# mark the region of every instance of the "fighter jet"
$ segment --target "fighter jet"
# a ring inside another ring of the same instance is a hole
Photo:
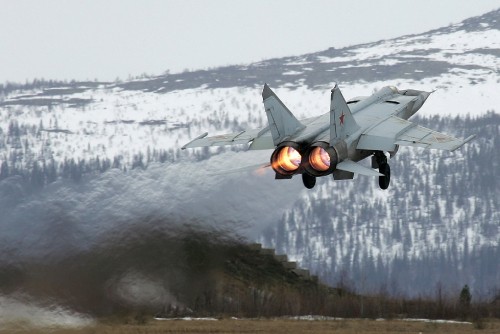
[[[210,146],[218,146],[250,143],[248,150],[257,150],[274,149],[269,163],[249,168],[270,167],[275,171],[275,179],[290,179],[296,175],[301,175],[305,187],[310,189],[315,186],[317,177],[332,175],[334,180],[353,179],[354,174],[358,174],[378,177],[380,189],[388,189],[391,174],[387,153],[390,158],[395,157],[400,145],[455,151],[476,136],[471,136],[465,139],[459,139],[412,123],[407,120],[419,110],[432,92],[428,92],[410,89],[400,91],[395,87],[385,87],[368,97],[356,97],[346,102],[337,84],[331,91],[329,112],[317,117],[298,120],[272,90],[265,83],[262,94],[263,102],[268,121],[268,127],[210,137],[205,133],[183,146],[181,149]],[[358,162],[371,156],[371,168]]]

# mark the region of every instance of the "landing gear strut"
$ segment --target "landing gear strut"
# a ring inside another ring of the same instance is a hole
[[[302,176],[303,183],[304,185],[307,189],[311,189],[315,186],[316,182],[316,177],[314,176],[312,176],[306,173],[303,173]]]
[[[383,152],[376,152],[375,155],[376,160],[379,170],[379,172],[384,175],[383,176],[379,176],[379,184],[380,188],[384,190],[387,189],[390,183],[390,167],[388,163],[387,162],[387,158]]]

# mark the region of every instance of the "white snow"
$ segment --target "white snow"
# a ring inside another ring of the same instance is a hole
[[[434,323],[443,324],[457,324],[468,325],[472,325],[472,323],[471,322],[467,322],[450,320],[430,319],[418,319],[410,318],[406,318],[404,319],[400,319],[401,321],[414,322]]]
[[[206,88],[202,87],[162,93],[123,90],[108,84],[84,92],[64,95],[64,99],[77,98],[93,100],[85,106],[70,108],[65,105],[43,106],[9,105],[0,107],[0,163],[14,152],[23,152],[22,166],[31,166],[32,162],[53,159],[60,164],[66,159],[101,159],[122,156],[124,163],[130,165],[134,154],[142,153],[147,156],[148,149],[176,150],[195,137],[207,131],[212,135],[238,131],[242,128],[259,128],[267,125],[267,119],[262,104],[261,87]],[[461,30],[448,34],[412,36],[352,49],[354,55],[347,57],[318,57],[321,62],[360,62],[356,67],[397,64],[402,61],[393,57],[404,52],[414,52],[420,50],[434,50],[422,56],[427,59],[455,64],[456,68],[448,73],[420,80],[402,79],[371,82],[341,82],[340,87],[346,100],[354,96],[366,96],[385,86],[394,85],[401,89],[409,88],[430,91],[436,89],[417,114],[424,116],[477,116],[500,107],[500,58],[489,54],[468,51],[500,48],[500,31],[491,29],[479,32],[466,32]],[[164,167],[152,166],[153,174],[170,173],[174,175],[161,179],[164,186],[157,186],[157,179],[141,180],[134,185],[127,185],[129,193],[140,194],[143,198],[135,200],[149,210],[148,197],[161,198],[166,189],[172,189],[169,184],[192,189],[180,195],[180,202],[194,203],[195,193],[200,181],[185,178],[204,178],[200,168],[227,169],[234,159],[247,165],[269,160],[269,151],[251,153],[247,155],[226,153],[203,164],[192,165],[190,161],[180,165]],[[375,258],[382,253],[387,260],[404,253],[403,242],[389,242],[394,221],[387,219],[379,226],[369,226],[382,229],[380,245],[370,236],[367,227],[352,227],[353,217],[345,213],[333,212],[331,224],[344,224],[344,230],[357,228],[356,233],[334,236],[332,241],[318,236],[312,237],[311,252],[324,259],[328,250],[334,249],[331,263],[339,262],[348,255],[344,243],[354,247],[370,245],[368,256]],[[366,204],[336,192],[338,188],[331,180],[319,180],[316,189],[306,195],[294,179],[292,184],[274,186],[263,186],[271,177],[268,172],[256,185],[249,185],[269,192],[269,188],[273,187],[275,197],[282,191],[287,192],[283,201],[267,201],[280,207],[276,215],[304,214],[311,210],[311,201],[328,198],[334,201],[350,201],[353,211],[359,211]],[[302,79],[272,89],[299,119],[327,113],[330,107],[330,90],[335,83],[312,89],[304,84]],[[41,132],[33,134],[28,132],[18,144],[6,141],[9,125],[14,121],[29,128],[43,124],[44,130],[53,129],[67,130],[72,133]],[[419,240],[423,233],[428,233],[425,239],[434,240],[428,247],[438,249],[443,232],[433,226],[424,232],[417,229],[411,231],[412,241]],[[498,242],[494,240],[482,240],[477,225],[466,232],[469,245]],[[466,212],[460,208],[455,208],[446,231],[450,240],[456,237],[453,226]],[[41,91],[24,91],[7,94],[2,102],[33,99],[28,97]],[[367,191],[373,203],[385,203],[389,194],[370,187]],[[241,219],[249,213],[240,213],[237,199],[227,206],[231,216]],[[429,209],[421,205],[412,213],[415,221],[429,215]],[[222,187],[217,178],[203,179],[203,189]],[[341,186],[346,195],[351,193],[355,183],[347,181]],[[306,66],[313,63],[301,58],[286,64]],[[417,256],[424,246],[414,241],[411,252]],[[302,212],[294,212],[293,202],[300,197]],[[246,193],[245,208],[251,210],[253,198]],[[302,262],[304,254],[291,252],[289,257]],[[462,152],[456,151],[453,158],[455,164],[464,158]],[[230,189],[237,182],[235,178],[221,185]],[[426,163],[416,158],[410,162],[419,168]],[[300,77],[301,71],[288,71],[283,74]],[[252,212],[248,219],[258,221],[262,216]],[[212,202],[201,206],[212,215]],[[181,158],[191,156],[194,151],[180,151]],[[286,226],[290,232],[300,230],[304,226]],[[297,243],[297,233],[292,233],[289,240],[293,244]],[[134,201],[121,202],[115,199],[124,209]],[[140,125],[146,121],[159,121],[157,125]],[[29,155],[28,151],[44,153],[42,157]],[[389,208],[383,213],[388,216],[398,208]],[[178,178],[186,169],[190,175]],[[124,178],[142,176],[138,173]],[[182,186],[174,182],[186,182]],[[95,195],[96,201],[103,198]]]
[[[80,328],[90,326],[94,324],[94,320],[88,316],[74,312],[57,305],[52,305],[46,306],[32,301],[30,297],[19,295],[14,296],[0,296],[0,330],[15,330],[35,328]]]
[[[180,320],[187,321],[218,321],[218,319],[210,317],[198,317],[200,318],[194,317],[189,317],[171,318],[166,318],[156,317],[154,318],[155,320],[164,321]]]
[[[286,71],[288,72],[284,72],[283,75],[300,75],[304,73],[305,72],[293,71]]]

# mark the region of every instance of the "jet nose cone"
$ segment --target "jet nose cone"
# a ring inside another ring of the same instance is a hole
[[[409,89],[402,91],[402,94],[408,96],[413,96],[418,97],[418,100],[422,103],[424,103],[430,95],[433,92],[429,92],[418,90],[412,89]]]
[[[412,96],[417,96],[418,98],[413,106],[413,113],[417,112],[422,106],[425,102],[432,92],[418,91],[414,91],[415,94]]]
[[[430,92],[420,91],[420,94],[419,94],[423,101],[424,102],[425,102],[432,92]]]
[[[412,89],[409,89],[401,91],[402,94],[408,96],[416,96],[420,97],[425,101],[432,92],[428,92],[419,90]]]

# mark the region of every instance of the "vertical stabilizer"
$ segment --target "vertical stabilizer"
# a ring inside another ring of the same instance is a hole
[[[281,101],[273,91],[265,83],[262,94],[263,101],[274,145],[277,145],[298,131],[304,128],[303,124],[299,122],[286,106]]]
[[[336,84],[331,93],[330,121],[330,142],[332,145],[335,141],[344,139],[351,134],[357,131],[360,127],[356,122],[340,90]]]

